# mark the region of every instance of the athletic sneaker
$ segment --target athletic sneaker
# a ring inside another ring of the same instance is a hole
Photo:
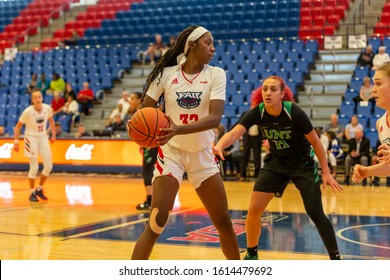
[[[36,196],[37,196],[43,200],[48,200],[48,198],[44,195],[43,190],[36,190],[35,192]]]
[[[145,201],[145,202],[138,204],[136,207],[137,210],[150,210],[151,205],[147,202],[149,201]]]
[[[247,252],[243,259],[244,260],[258,260],[258,255],[252,255],[248,252]]]
[[[30,194],[29,200],[32,202],[38,202],[39,201],[37,197],[35,192],[34,192]]]

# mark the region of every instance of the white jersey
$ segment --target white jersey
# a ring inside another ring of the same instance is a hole
[[[158,102],[160,96],[164,93],[165,110],[167,115],[169,115],[175,124],[179,125],[188,124],[201,119],[209,115],[209,100],[226,100],[226,74],[222,68],[205,65],[203,69],[200,73],[194,75],[186,74],[182,71],[182,66],[176,65],[164,68],[162,77],[157,77],[150,86],[146,94]],[[185,151],[196,152],[211,146],[215,138],[214,132],[211,128],[210,130],[184,135],[177,135],[170,140],[167,144],[171,146]]]
[[[382,144],[387,144],[389,147],[390,145],[390,128],[388,123],[387,122],[387,118],[388,112],[386,112],[383,116],[378,119],[377,123],[378,135],[379,139]]]
[[[52,109],[50,105],[42,103],[42,110],[39,112],[35,110],[33,105],[31,105],[24,110],[19,119],[20,122],[24,124],[26,128],[25,133],[26,136],[42,136],[46,135],[46,131],[48,120],[52,115]]]

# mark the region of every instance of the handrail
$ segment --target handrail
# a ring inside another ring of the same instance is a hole
[[[310,101],[310,118],[313,118],[314,104],[313,105],[314,94],[312,86],[309,86],[307,89],[306,93],[307,93],[308,98]]]

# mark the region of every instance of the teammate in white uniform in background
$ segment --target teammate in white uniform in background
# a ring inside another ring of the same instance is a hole
[[[19,152],[19,142],[20,131],[23,125],[25,125],[24,142],[24,155],[29,158],[29,173],[28,171],[29,185],[31,190],[30,197],[30,201],[35,202],[39,201],[38,197],[43,200],[47,200],[47,198],[43,192],[43,186],[53,167],[49,140],[46,131],[48,120],[49,122],[52,134],[51,140],[52,144],[56,139],[55,124],[52,115],[52,108],[48,105],[42,103],[42,93],[38,90],[34,90],[31,95],[32,104],[23,111],[14,129],[14,151]],[[35,190],[35,179],[39,168],[38,159],[38,155],[41,156],[43,163],[43,169],[40,178],[38,187]]]
[[[381,144],[378,148],[378,152],[377,152],[380,163],[375,165],[369,166],[368,167],[359,165],[360,164],[355,165],[354,172],[352,179],[355,183],[357,183],[370,176],[376,176],[383,177],[390,176],[390,100],[390,64],[386,64],[377,69],[373,78],[374,82],[374,86],[372,92],[374,98],[377,106],[386,110],[385,114],[377,121],[376,126]]]
[[[159,151],[153,181],[153,193],[150,217],[145,229],[134,248],[132,259],[148,259],[151,253],[156,240],[163,231],[173,207],[175,199],[185,172],[208,212],[212,221],[218,232],[223,253],[227,259],[240,259],[238,244],[228,210],[228,204],[222,178],[212,150],[212,144],[215,137],[213,129],[219,126],[224,109],[226,86],[226,74],[221,68],[208,66],[215,52],[213,37],[204,27],[192,26],[184,30],[178,37],[175,43],[160,59],[147,79],[146,93],[143,103],[143,107],[154,107],[161,96],[164,97],[165,111],[170,120],[170,127],[161,130],[167,134],[158,137]]]

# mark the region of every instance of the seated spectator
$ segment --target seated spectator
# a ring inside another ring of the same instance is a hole
[[[31,81],[30,82],[27,86],[27,92],[25,93],[31,94],[33,89],[38,88],[38,77],[36,73],[33,73],[31,77]]]
[[[37,85],[37,89],[38,87],[41,91],[43,95],[46,94],[46,91],[49,90],[50,86],[50,81],[47,79],[46,78],[44,73],[42,73],[39,80],[38,79]]]
[[[390,58],[388,54],[386,53],[385,52],[385,46],[380,46],[378,50],[378,53],[374,56],[373,61],[373,65],[372,69],[375,70],[379,67],[390,61]]]
[[[345,129],[343,125],[338,121],[338,115],[336,114],[332,114],[330,119],[330,123],[328,123],[325,127],[324,131],[326,132],[333,131],[336,135],[336,136],[341,144],[343,141]]]
[[[171,35],[169,39],[169,43],[167,44],[167,48],[170,48],[174,46],[176,39],[177,38],[173,35]]]
[[[65,132],[62,130],[62,127],[60,123],[58,122],[56,122],[55,125],[56,137],[57,139],[60,138],[68,137],[69,135]],[[48,129],[48,134],[51,138],[51,129]]]
[[[371,69],[373,65],[373,62],[374,54],[372,50],[372,46],[370,45],[368,45],[365,49],[365,50],[361,52],[357,60],[357,65],[360,66],[364,67],[368,66]]]
[[[53,95],[53,97],[52,101],[51,106],[53,110],[53,116],[55,116],[64,110],[63,109],[63,108],[65,104],[65,100],[64,99],[59,91],[55,91]]]
[[[359,120],[357,116],[355,115],[353,115],[349,124],[346,125],[344,136],[345,134],[345,139],[348,141],[353,138],[355,138],[355,132],[358,130],[364,130],[363,125],[359,123]]]
[[[130,97],[129,93],[125,90],[124,90],[121,97],[118,101],[117,104],[121,104],[122,106],[122,111],[121,111],[124,116],[123,120],[124,118],[125,120],[126,115],[129,114],[130,106]]]
[[[50,88],[51,89],[47,90],[46,94],[50,94],[48,95],[54,94],[55,91],[59,91],[62,95],[65,91],[65,83],[63,79],[58,75],[60,74],[54,73],[53,76],[52,80],[50,84]]]
[[[150,64],[153,66],[155,63],[155,58],[159,57],[161,56],[163,51],[165,48],[165,46],[162,40],[162,36],[160,34],[156,34],[155,37],[155,42],[150,44],[149,48],[146,51],[144,55],[149,55],[150,59]]]
[[[372,109],[375,104],[375,99],[372,94],[373,84],[372,86],[371,81],[369,77],[365,77],[363,81],[363,84],[361,88],[360,87],[360,92],[358,96],[354,97],[353,100],[355,102],[355,106],[357,106],[361,101],[366,102],[370,102]]]
[[[77,129],[77,132],[75,134],[75,138],[90,137],[92,137],[92,135],[86,131],[84,126],[80,124]]]
[[[73,95],[73,99],[76,99],[76,94],[74,90],[73,89],[72,85],[70,83],[66,83],[64,95],[64,100],[68,100],[68,95]]]
[[[117,106],[112,112],[110,116],[107,121],[106,120],[105,126],[108,127],[115,121],[115,118],[118,114],[121,118],[121,120],[125,120],[128,112],[123,110],[123,105],[120,103],[118,103]]]
[[[348,154],[345,159],[345,177],[344,184],[350,185],[350,174],[352,166],[358,163],[364,166],[368,166],[370,155],[370,140],[365,137],[362,129],[355,129],[355,137],[349,140],[349,147]],[[362,182],[362,185],[365,186],[367,182],[365,178]]]
[[[140,106],[142,102],[142,93],[140,92],[133,92],[130,94],[129,103],[128,116],[130,119],[132,115],[137,111]]]
[[[92,111],[93,105],[94,95],[93,91],[89,88],[89,84],[88,82],[84,82],[83,85],[83,89],[79,91],[78,95],[77,96],[77,100],[81,106],[81,110],[80,111],[86,115],[90,115],[90,114]]]
[[[78,100],[75,100],[73,95],[69,94],[67,100],[65,103],[62,109],[63,114],[78,114],[79,112],[79,105],[77,101]]]
[[[337,170],[337,162],[338,160],[342,160],[344,157],[344,153],[342,149],[341,148],[340,143],[336,135],[333,131],[328,131],[327,130],[326,135],[329,139],[330,145],[330,149],[327,150],[328,158],[330,165],[331,163],[331,169],[332,175],[335,179],[336,178]]]
[[[80,38],[80,37],[76,30],[73,30],[72,34],[69,38],[59,42],[59,46],[61,47],[72,46],[76,46],[78,41]]]
[[[127,131],[126,124],[121,117],[120,113],[119,115],[118,113],[116,116],[115,114],[114,121],[106,128],[109,128],[114,134],[117,131]]]
[[[3,138],[8,137],[9,137],[11,136],[7,133],[5,133],[5,127],[4,126],[0,126],[0,137],[5,137]]]

